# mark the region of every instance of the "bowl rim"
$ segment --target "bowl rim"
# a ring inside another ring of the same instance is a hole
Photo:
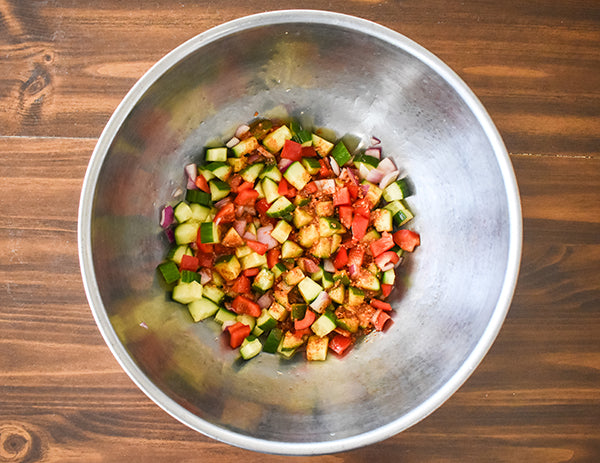
[[[100,136],[90,159],[83,183],[79,206],[78,223],[78,248],[81,273],[86,296],[96,323],[111,352],[132,381],[156,404],[175,419],[204,435],[235,446],[259,452],[286,455],[315,455],[346,451],[382,441],[414,425],[435,411],[462,386],[482,360],[497,336],[511,304],[518,277],[522,248],[522,222],[520,198],[515,175],[508,153],[499,133],[483,105],[462,79],[435,55],[402,34],[372,21],[341,13],[320,10],[292,9],[265,12],[242,17],[218,25],[186,41],[164,56],[139,79],[116,108]],[[178,404],[154,384],[137,365],[124,347],[111,324],[101,298],[95,275],[91,245],[91,221],[96,187],[101,168],[113,140],[122,124],[139,99],[165,72],[192,52],[232,33],[266,26],[297,23],[325,24],[360,32],[400,48],[421,61],[447,82],[475,115],[493,148],[503,180],[507,198],[509,226],[509,242],[507,262],[502,288],[492,315],[480,339],[465,361],[445,384],[426,400],[407,413],[386,425],[364,433],[340,439],[313,443],[283,442],[252,437],[209,423]]]

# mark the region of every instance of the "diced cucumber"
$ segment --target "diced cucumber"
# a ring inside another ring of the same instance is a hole
[[[283,333],[281,329],[277,328],[273,328],[270,332],[267,338],[263,347],[263,351],[270,353],[275,353],[283,337]]]
[[[240,259],[242,270],[246,270],[252,268],[262,267],[263,266],[267,267],[267,262],[266,255],[262,255],[257,253],[253,251],[249,254],[245,256]]]
[[[299,267],[295,267],[285,273],[283,277],[283,281],[290,286],[295,286],[301,281],[305,278],[305,274]]]
[[[271,330],[277,326],[277,322],[269,313],[267,309],[262,309],[261,314],[257,319],[256,323],[259,328],[265,332]]]
[[[176,263],[172,261],[162,262],[158,267],[158,269],[162,275],[166,283],[169,284],[173,283],[180,278],[180,273],[178,267]]]
[[[330,155],[337,163],[341,167],[348,163],[352,159],[352,155],[349,152],[344,143],[340,140],[331,151]]]
[[[245,157],[238,158],[236,157],[231,157],[227,159],[227,163],[230,165],[233,170],[234,173],[237,173],[241,171],[246,167],[247,163],[247,158]]]
[[[285,172],[284,175],[285,179],[298,190],[302,190],[306,185],[312,178],[311,174],[304,167],[301,162],[297,161],[291,164]]]
[[[260,182],[266,201],[270,204],[277,200],[280,196],[278,192],[278,184],[270,178],[266,177]]]
[[[308,338],[306,349],[306,357],[308,361],[322,361],[326,360],[327,356],[329,339],[327,336],[323,337],[320,337],[316,335],[313,335]]]
[[[220,242],[218,226],[217,224],[209,222],[205,222],[200,224],[200,242],[203,244],[212,244]]]
[[[320,236],[327,237],[340,233],[344,233],[346,230],[341,224],[338,220],[330,217],[319,217],[319,232]]]
[[[292,303],[290,312],[292,320],[296,321],[298,320],[302,320],[304,317],[306,313],[307,308],[307,304],[293,304]]]
[[[284,321],[287,316],[289,312],[288,311],[285,306],[284,306],[278,302],[274,301],[271,305],[268,310],[270,316],[277,321]]]
[[[252,285],[252,289],[261,293],[265,292],[273,286],[275,278],[273,272],[263,267],[255,277]]]
[[[225,295],[223,291],[211,283],[210,285],[203,285],[203,297],[207,298],[218,304],[222,301]]]
[[[239,314],[237,315],[236,316],[236,321],[240,322],[250,327],[251,331],[253,330],[256,324],[256,318],[248,314]]]
[[[292,241],[288,240],[282,244],[281,255],[282,259],[295,258],[299,257],[304,253],[303,249],[299,245]]]
[[[373,156],[361,154],[355,157],[353,161],[354,165],[358,168],[360,167],[360,164],[365,164],[365,165],[369,170],[378,166],[380,162],[381,161],[377,158]]]
[[[212,301],[206,298],[202,297],[203,298],[193,301],[188,304],[188,309],[191,315],[195,322],[203,320],[212,316],[219,310],[219,306]]]
[[[327,156],[333,148],[334,144],[317,135],[313,133],[312,136],[312,143],[317,153],[322,157]]]
[[[183,283],[181,282],[173,288],[172,299],[183,304],[188,304],[195,300],[198,300],[202,298],[203,288],[201,284],[195,281],[190,283]]]
[[[253,336],[248,336],[242,343],[240,347],[240,355],[244,360],[248,360],[258,355],[262,350],[263,346],[259,339]]]
[[[282,149],[284,145],[286,140],[292,139],[292,133],[286,125],[283,125],[266,135],[262,141],[263,145],[272,153],[276,153]]]
[[[331,257],[332,237],[321,237],[310,249],[310,253],[314,256],[322,259]]]
[[[285,196],[281,196],[272,204],[266,212],[266,216],[273,218],[279,218],[291,213],[292,213],[295,207]]]
[[[247,182],[254,183],[262,171],[264,167],[264,163],[256,163],[258,164],[253,164],[243,169],[240,173],[241,177]]]
[[[311,201],[309,197],[302,196],[300,195],[296,195],[293,202],[295,206],[300,207],[306,206],[311,203],[309,202]]]
[[[318,201],[315,205],[315,212],[317,217],[328,217],[333,216],[335,211],[334,208],[333,201]]]
[[[199,223],[210,221],[211,208],[197,203],[191,203],[190,208],[192,212],[192,217],[188,220],[195,221]]]
[[[295,122],[290,122],[290,129],[293,135],[293,140],[303,145],[306,143],[308,146],[312,145],[312,136],[310,131],[302,129],[299,124]]]
[[[296,335],[290,331],[286,331],[278,347],[277,352],[288,358],[292,356],[300,346],[304,344],[302,337]]]
[[[238,259],[240,259],[252,253],[253,252],[251,248],[247,246],[240,246],[235,249],[235,254]]]
[[[223,181],[227,180],[231,174],[232,170],[232,166],[224,162],[212,162],[206,166],[206,169],[219,179]]]
[[[367,231],[367,232],[364,237],[360,240],[362,244],[363,243],[368,244],[382,237],[381,236],[380,234],[376,229],[372,228]]]
[[[222,237],[221,243],[223,246],[235,248],[242,246],[244,246],[245,242],[243,238],[237,232],[234,227],[233,227],[228,230],[223,238]]]
[[[259,146],[258,140],[254,137],[249,137],[243,140],[242,140],[234,146],[233,146],[232,150],[235,156],[239,158],[246,154],[248,154],[257,149]]]
[[[373,211],[373,224],[375,228],[378,232],[385,232],[383,231],[391,232],[393,229],[393,224],[392,215],[389,209],[380,208]]]
[[[386,201],[390,202],[396,200],[400,200],[405,198],[411,195],[411,190],[406,178],[401,179],[397,180],[386,187],[383,192],[383,197]]]
[[[280,262],[275,265],[271,269],[276,279],[282,274],[286,271],[286,267],[283,265],[284,264]]]
[[[321,267],[319,267],[319,268],[317,271],[310,274],[311,279],[312,279],[315,281],[321,280],[323,276],[324,272],[323,268]]]
[[[221,324],[221,325],[226,322],[235,322],[237,318],[237,313],[233,312],[221,307],[217,312],[214,317],[215,321]]]
[[[321,291],[323,291],[323,287],[309,277],[306,277],[298,283],[298,288],[301,294],[307,303],[311,302],[318,296]]]
[[[392,285],[395,283],[395,279],[396,275],[394,269],[390,269],[384,272],[383,271],[382,279],[382,283],[385,284]]]
[[[319,228],[314,224],[311,223],[299,229],[298,235],[297,237],[299,244],[305,248],[309,248],[315,245],[315,244],[319,239]]]
[[[294,226],[298,229],[304,226],[309,224],[313,220],[313,216],[308,212],[300,208],[295,208],[293,215],[293,220]]]
[[[363,179],[362,185],[366,185],[369,187],[367,192],[365,196],[372,206],[376,206],[379,202],[381,198],[383,191],[376,185]]]
[[[225,162],[227,159],[228,151],[227,147],[216,147],[212,148],[207,148],[205,158],[207,162]]]
[[[279,220],[279,221],[271,232],[271,237],[278,241],[280,243],[284,243],[288,238],[293,229],[291,225],[284,220]]]
[[[335,316],[330,312],[326,312],[319,317],[311,326],[311,330],[318,336],[322,337],[326,336],[331,332],[337,327],[336,322]]]
[[[189,222],[178,225],[174,231],[175,240],[176,244],[180,245],[195,242],[198,234],[199,224],[192,222]]]
[[[348,291],[348,305],[351,306],[357,306],[363,303],[364,301],[364,293],[361,289],[351,286],[349,286]]]
[[[183,255],[194,255],[188,245],[180,245],[172,248],[166,257],[179,265],[181,262]]]
[[[178,203],[173,210],[174,216],[178,223],[182,223],[187,221],[193,216],[192,211],[190,207],[187,203],[182,201],[182,202]]]
[[[337,250],[341,244],[342,242],[342,235],[340,234],[336,234],[331,237],[331,244],[330,255],[333,255]]]
[[[272,165],[267,165],[261,173],[260,172],[259,178],[263,179],[264,178],[269,178],[275,182],[277,183],[281,181],[282,177],[282,175],[276,164],[270,164]]]
[[[201,277],[197,272],[188,270],[182,270],[180,274],[180,276],[181,282],[186,283],[190,283],[193,281],[201,282]]]
[[[330,288],[334,285],[333,276],[330,272],[324,271],[323,271],[322,281],[322,285],[325,290],[331,289]]]
[[[370,272],[362,269],[354,280],[354,284],[359,288],[372,291],[380,291],[380,283],[377,277]]]
[[[358,318],[354,317],[348,317],[346,318],[341,318],[336,320],[336,323],[339,327],[348,331],[351,333],[356,333],[358,330],[359,326],[359,322]]]
[[[334,273],[333,278],[334,282],[338,281],[345,286],[349,285],[351,281],[348,274],[345,270],[341,270]]]
[[[205,192],[201,190],[196,190],[188,189],[186,192],[186,200],[190,203],[195,203],[200,204],[206,206],[212,206],[211,195]]]
[[[309,174],[314,175],[315,175],[320,172],[321,166],[321,165],[317,159],[308,157],[301,160],[302,164]]]
[[[402,200],[394,200],[385,206],[384,208],[390,210],[393,216],[394,221],[397,225],[401,226],[405,224],[409,221],[414,217],[412,213],[405,204]]]
[[[209,183],[211,194],[211,199],[214,203],[224,198],[229,194],[231,190],[230,186],[226,183],[220,180],[211,180]]]
[[[224,255],[217,258],[214,265],[214,268],[225,280],[230,281],[235,280],[240,274],[242,269],[240,263],[235,255]]]
[[[344,303],[345,295],[345,289],[343,285],[339,284],[338,286],[335,286],[328,291],[328,293],[331,299],[335,302],[339,304],[343,304]]]

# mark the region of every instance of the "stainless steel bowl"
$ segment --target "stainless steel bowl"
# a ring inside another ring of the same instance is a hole
[[[341,451],[381,441],[415,424],[439,407],[469,376],[490,347],[507,313],[516,282],[521,252],[521,214],[517,187],[508,154],[488,114],[467,86],[439,59],[402,35],[371,22],[344,15],[317,11],[278,11],[242,18],[200,34],[168,54],[140,79],[114,113],[97,144],[84,181],[79,215],[79,250],[84,286],[96,321],[110,349],[134,382],[156,403],[179,421],[215,439],[257,451],[285,454],[315,454]],[[168,249],[158,225],[159,209],[184,188],[183,169],[212,139],[225,140],[239,124],[251,120],[256,112],[264,116],[289,115],[315,127],[327,127],[364,145],[373,134],[381,139],[385,152],[409,175],[417,193],[407,201],[417,215],[411,227],[421,233],[422,245],[401,271],[402,289],[393,293],[394,325],[385,333],[373,333],[342,360],[332,355],[325,363],[308,363],[299,359],[285,361],[267,353],[242,364],[224,344],[218,326],[212,322],[193,324],[181,306],[170,301],[154,269]]]

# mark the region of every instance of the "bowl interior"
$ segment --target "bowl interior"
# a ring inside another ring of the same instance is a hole
[[[516,275],[515,251],[518,246],[516,189],[505,150],[485,112],[463,84],[435,58],[404,37],[371,23],[339,15],[299,12],[295,15],[282,13],[237,21],[199,36],[168,55],[139,82],[112,118],[95,151],[83,191],[81,221],[82,271],[94,315],[111,349],[136,383],[163,408],[188,425],[218,439],[249,448],[282,453],[311,453],[348,448],[383,439],[417,422],[438,406],[463,382],[491,344],[508,307]],[[416,193],[406,201],[417,216],[409,227],[421,233],[422,244],[399,271],[399,288],[392,294],[394,323],[385,333],[373,333],[342,359],[331,356],[326,362],[309,364],[299,357],[288,361],[266,354],[244,363],[225,344],[218,325],[211,321],[195,324],[181,305],[170,301],[155,269],[165,256],[167,246],[158,223],[161,206],[176,201],[184,187],[183,165],[197,160],[206,145],[225,142],[237,126],[255,116],[294,117],[310,128],[327,128],[354,146],[365,146],[373,134],[381,139],[384,150],[410,179]]]

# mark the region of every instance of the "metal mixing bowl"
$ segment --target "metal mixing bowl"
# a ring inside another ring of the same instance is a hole
[[[186,425],[216,439],[253,450],[285,454],[315,454],[341,451],[383,440],[418,422],[439,407],[468,377],[489,349],[507,313],[516,282],[521,250],[521,216],[517,186],[505,147],[485,110],[465,84],[440,60],[404,36],[371,22],[339,14],[314,11],[281,11],[256,15],[229,22],[197,36],[168,54],[140,79],[114,113],[97,144],[84,181],[79,215],[79,250],[84,286],[96,321],[110,349],[134,382],[159,406]],[[262,116],[292,116],[313,127],[326,127],[365,145],[373,134],[381,139],[384,150],[411,179],[416,193],[407,201],[417,216],[410,227],[422,234],[422,244],[400,271],[401,289],[392,294],[395,324],[385,333],[373,333],[342,359],[330,354],[328,361],[308,363],[300,357],[287,361],[266,353],[244,364],[224,343],[218,325],[211,321],[194,324],[183,306],[170,301],[155,269],[168,249],[158,224],[161,206],[173,202],[178,190],[185,188],[183,169],[210,141],[227,139],[238,125],[252,119],[256,111]]]

